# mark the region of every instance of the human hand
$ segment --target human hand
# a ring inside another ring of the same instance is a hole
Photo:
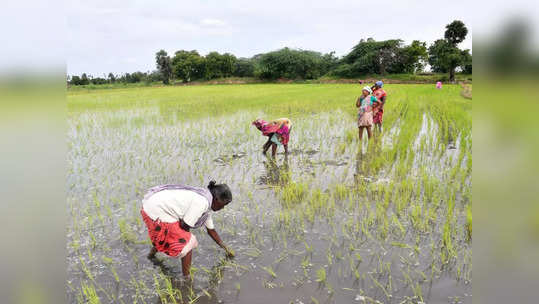
[[[235,256],[235,252],[231,249],[225,246],[224,248],[226,252],[227,257],[230,258],[234,258]]]

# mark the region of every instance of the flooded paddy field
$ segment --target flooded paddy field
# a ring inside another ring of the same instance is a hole
[[[355,101],[360,93],[360,85],[265,84],[150,88],[68,92],[69,111],[67,197],[68,218],[67,237],[67,294],[69,303],[470,303],[472,299],[471,100],[461,97],[461,87],[448,85],[439,91],[432,85],[387,85],[388,99],[385,109],[383,134],[370,141],[358,142]],[[193,253],[192,283],[181,280],[181,261],[159,255],[156,263],[147,259],[150,243],[140,212],[142,195],[152,186],[169,183],[205,186],[211,179],[228,184],[233,191],[234,201],[222,211],[214,214],[216,228],[224,242],[235,251],[237,257],[228,260],[202,228],[194,231],[200,243]],[[288,157],[279,152],[275,160],[260,153],[266,138],[250,123],[258,117],[269,119],[288,117],[293,122]]]

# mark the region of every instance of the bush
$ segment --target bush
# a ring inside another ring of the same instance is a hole
[[[279,50],[263,54],[258,59],[255,69],[255,76],[264,79],[277,79],[281,78],[292,79],[315,79],[327,73],[334,63],[334,58],[332,53],[324,55],[317,52],[305,50],[296,50],[288,48],[284,48]]]

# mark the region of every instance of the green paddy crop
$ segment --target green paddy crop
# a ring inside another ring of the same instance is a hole
[[[257,84],[253,85],[228,85],[68,91],[69,128],[67,136],[69,145],[67,185],[70,220],[67,231],[69,303],[251,303],[255,293],[276,303],[350,303],[356,301],[368,303],[408,303],[448,301],[439,294],[470,302],[472,269],[471,132],[471,99],[462,97],[459,85],[447,85],[440,91],[432,85],[387,85],[388,98],[384,119],[384,131],[369,142],[359,142],[357,136],[355,100],[360,92],[360,86],[345,84]],[[211,179],[230,184],[235,199],[225,210],[214,215],[215,224],[222,238],[237,253],[234,260],[227,259],[201,228],[194,231],[200,244],[194,251],[192,282],[182,280],[180,261],[160,256],[154,264],[146,258],[150,243],[140,215],[141,199],[147,189],[157,184],[180,183],[203,186]],[[287,117],[293,122],[288,158],[279,153],[275,161],[261,154],[261,148],[266,139],[250,123],[257,117],[268,119]]]

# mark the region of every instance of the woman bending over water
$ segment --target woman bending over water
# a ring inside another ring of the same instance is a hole
[[[270,122],[260,119],[253,121],[252,124],[256,126],[258,130],[260,130],[264,136],[267,136],[268,138],[267,142],[263,146],[263,152],[265,155],[270,146],[272,147],[272,156],[275,157],[278,146],[283,146],[286,156],[288,153],[288,143],[292,126],[291,121],[287,118],[281,118]]]
[[[228,256],[234,256],[233,252],[225,246],[215,229],[212,217],[212,211],[219,211],[232,201],[232,193],[226,184],[217,184],[212,180],[206,188],[194,187],[177,184],[172,184],[157,186],[148,190],[142,201],[141,215],[147,227],[149,236],[153,245],[147,258],[153,259],[158,251],[168,256],[181,258],[183,275],[189,277],[192,257],[192,249],[196,248],[198,244],[196,237],[189,231],[204,225],[209,235],[219,246],[225,250]]]

